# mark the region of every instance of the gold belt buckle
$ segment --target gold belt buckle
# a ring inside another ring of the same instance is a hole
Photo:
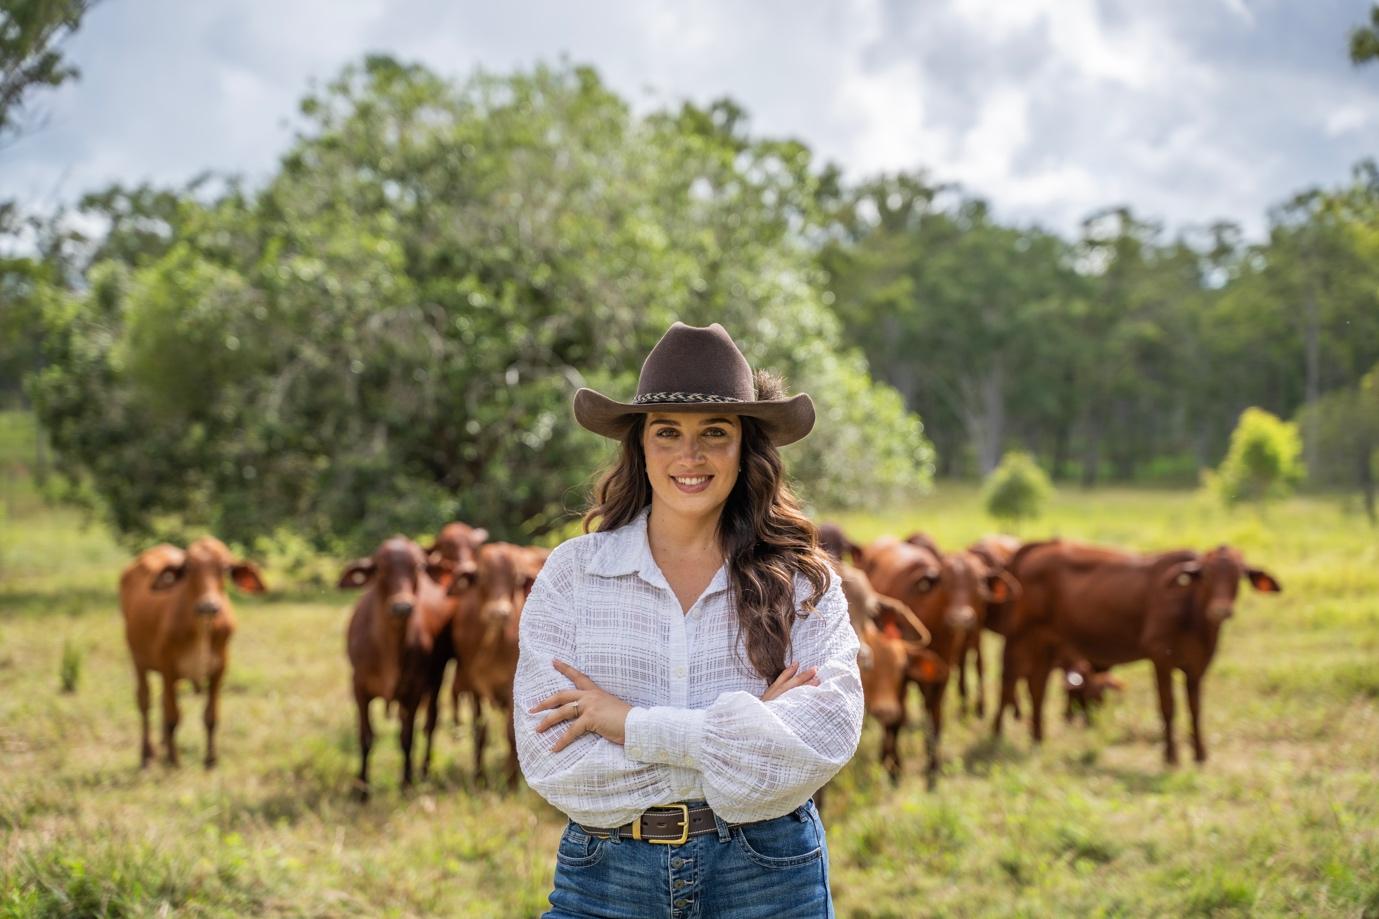
[[[671,839],[654,839],[648,838],[643,841],[653,844],[679,845],[687,842],[689,833],[689,807],[684,802],[657,806],[660,809],[680,809],[683,819],[683,830],[679,838]],[[640,815],[633,823],[632,839],[637,840],[643,840],[641,829],[641,819]]]

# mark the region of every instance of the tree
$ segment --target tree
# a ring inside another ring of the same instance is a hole
[[[78,70],[64,59],[59,47],[64,39],[76,31],[85,15],[93,5],[93,0],[7,0],[0,9],[0,144],[12,139],[29,127],[27,106],[36,90],[55,87],[78,76]]]
[[[1252,407],[1244,411],[1231,438],[1230,448],[1224,461],[1216,471],[1214,485],[1228,507],[1247,501],[1262,506],[1271,500],[1286,496],[1303,475],[1303,467],[1300,460],[1302,446],[1297,426],[1261,409]]]
[[[1379,5],[1370,5],[1369,23],[1356,27],[1349,33],[1349,54],[1352,64],[1357,65],[1366,63],[1379,57]]]
[[[1371,524],[1379,522],[1379,516],[1376,512],[1376,481],[1379,477],[1379,366],[1376,366],[1353,387],[1334,391],[1302,411],[1298,426],[1317,439],[1310,452],[1314,459],[1308,470],[1312,481],[1323,486],[1359,490]]]
[[[101,206],[160,215],[150,236],[127,220],[96,248],[107,257],[88,272],[90,286],[49,311],[52,354],[33,391],[69,477],[90,484],[119,530],[136,538],[206,527],[240,543],[291,528],[323,547],[358,550],[395,531],[422,533],[453,517],[481,523],[498,536],[525,541],[562,523],[576,508],[609,446],[572,423],[568,399],[579,384],[630,394],[641,358],[675,317],[695,324],[722,321],[755,365],[781,371],[818,403],[820,424],[788,458],[808,500],[833,507],[912,493],[929,478],[933,455],[918,421],[890,390],[871,381],[861,356],[839,346],[839,323],[822,303],[819,277],[802,238],[814,220],[815,174],[806,147],[749,135],[742,110],[727,101],[637,116],[587,68],[565,66],[449,83],[424,68],[372,56],[302,102],[305,128],[266,187],[250,195],[234,187],[209,200],[106,197]]]

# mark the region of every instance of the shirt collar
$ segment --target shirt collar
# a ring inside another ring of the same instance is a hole
[[[636,573],[647,583],[667,590],[671,590],[651,552],[647,533],[650,505],[646,505],[632,521],[609,532],[603,545],[588,565],[589,573],[605,577],[616,577]],[[727,566],[725,562],[716,572],[700,598],[727,589]]]

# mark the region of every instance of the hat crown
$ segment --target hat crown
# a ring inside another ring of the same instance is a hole
[[[644,360],[639,377],[636,399],[637,403],[695,401],[718,402],[752,402],[756,396],[751,367],[726,330],[717,322],[705,327],[693,327],[676,320]]]

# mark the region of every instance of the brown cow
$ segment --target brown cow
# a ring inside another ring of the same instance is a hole
[[[1019,540],[1012,536],[997,534],[983,537],[966,550],[986,567],[986,576],[1004,580],[1007,598],[999,603],[988,598],[977,606],[978,627],[970,631],[957,663],[960,704],[959,711],[965,716],[968,711],[967,661],[970,655],[975,661],[975,713],[978,718],[984,718],[986,713],[984,701],[984,659],[982,651],[982,638],[984,630],[989,629],[1000,633],[1001,620],[1020,591],[1018,583],[1004,569],[1020,546]]]
[[[362,800],[369,796],[368,760],[374,736],[369,710],[372,699],[383,699],[388,709],[396,701],[401,722],[400,743],[403,756],[402,786],[409,787],[413,780],[412,752],[416,714],[423,703],[427,706],[422,777],[429,774],[440,687],[453,650],[447,633],[454,608],[439,580],[448,569],[441,562],[429,561],[420,546],[405,537],[395,536],[382,542],[372,556],[357,559],[345,566],[338,584],[339,589],[369,587],[357,602],[347,628],[346,647],[352,670],[352,686],[358,713],[361,760],[355,791]]]
[[[861,570],[835,561],[849,607],[849,615],[860,644],[858,659],[866,710],[883,728],[881,760],[894,782],[899,780],[901,765],[898,749],[898,735],[906,720],[907,671],[941,666],[941,662],[928,648],[931,636],[927,628],[910,609],[900,602],[877,593]]]
[[[925,777],[930,789],[936,784],[939,767],[939,745],[942,729],[942,703],[949,676],[965,646],[968,632],[978,627],[977,607],[989,599],[1004,600],[1007,588],[1003,579],[988,574],[979,559],[966,552],[941,554],[931,540],[918,534],[905,542],[886,537],[868,546],[863,553],[867,574],[874,588],[880,593],[895,598],[908,607],[932,636],[929,649],[934,656],[911,662],[906,678],[919,684],[928,714],[926,735],[928,754]],[[918,638],[904,622],[895,623],[903,638]]]
[[[486,529],[473,527],[463,522],[455,521],[443,526],[433,543],[422,549],[432,563],[440,562],[446,570],[441,582],[448,587],[450,579],[456,573],[472,574],[476,569],[476,558],[478,549],[490,536]]]
[[[837,524],[830,523],[822,523],[818,528],[820,545],[826,553],[839,562],[850,561],[854,564],[858,564],[862,553],[861,547],[851,541]]]
[[[1256,591],[1279,592],[1282,588],[1270,573],[1247,565],[1239,551],[1224,545],[1202,554],[1187,549],[1145,556],[1061,540],[1023,546],[1009,566],[1023,587],[1010,628],[1002,677],[1002,700],[992,730],[1000,734],[1002,712],[1022,675],[1028,683],[1032,705],[1031,730],[1035,743],[1043,739],[1042,706],[1047,679],[1053,667],[1085,660],[1089,666],[1102,669],[1143,659],[1153,662],[1164,728],[1166,763],[1175,764],[1178,758],[1173,729],[1173,669],[1185,672],[1195,759],[1201,763],[1207,756],[1200,725],[1201,682],[1216,650],[1223,622],[1232,615],[1240,579],[1245,577]]]
[[[164,543],[142,552],[120,574],[120,602],[137,681],[137,698],[142,720],[141,767],[146,767],[154,756],[149,724],[150,694],[148,671],[157,671],[162,678],[163,738],[168,765],[179,764],[174,735],[180,718],[175,685],[179,679],[189,679],[198,693],[205,684],[208,694],[203,718],[207,736],[204,764],[208,769],[216,763],[215,729],[218,721],[219,695],[228,661],[228,643],[237,624],[225,588],[226,574],[241,589],[255,594],[266,590],[259,571],[252,563],[236,560],[220,540],[204,536],[184,550]]]
[[[1094,710],[1101,705],[1110,691],[1121,692],[1126,688],[1124,682],[1104,668],[1094,667],[1084,659],[1065,669],[1064,685],[1065,693],[1065,722],[1072,723],[1077,713],[1082,714],[1083,724],[1090,727]]]
[[[461,692],[472,697],[472,720],[476,782],[486,782],[482,761],[487,742],[487,726],[481,703],[485,701],[505,712],[509,754],[506,780],[510,788],[516,786],[518,771],[512,706],[513,682],[517,666],[519,620],[525,601],[550,550],[496,542],[483,544],[478,553],[476,570],[471,574],[457,575],[449,590],[457,601],[452,627],[452,639],[457,661],[452,691],[457,709]]]

